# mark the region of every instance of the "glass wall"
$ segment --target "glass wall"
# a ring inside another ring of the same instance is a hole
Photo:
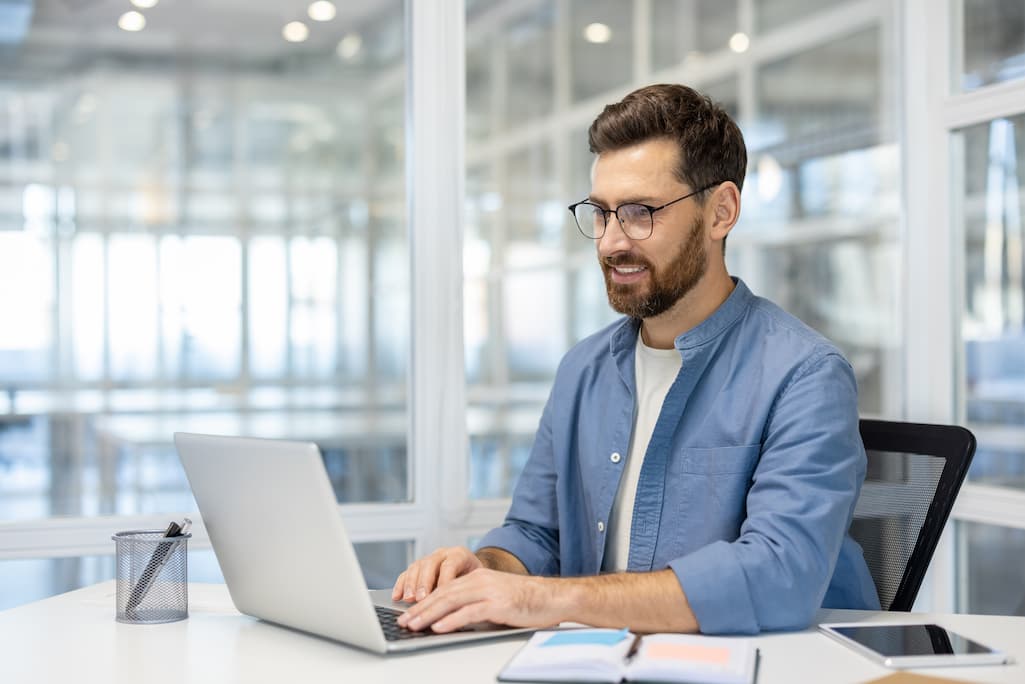
[[[365,7],[340,6],[334,20],[316,23],[305,17],[305,4],[288,9],[269,3],[187,6],[164,2],[144,12],[148,26],[137,33],[118,30],[118,11],[107,5],[34,5],[31,21],[3,33],[12,43],[0,52],[0,408],[0,521],[25,521],[55,516],[130,515],[195,510],[193,500],[170,441],[174,431],[185,431],[313,440],[320,444],[339,502],[405,502],[412,496],[406,444],[406,370],[409,344],[409,265],[404,186],[404,12],[402,0],[385,0]],[[90,559],[61,559],[58,577],[90,579]],[[306,40],[291,42],[282,33],[286,21],[305,19]],[[8,565],[4,577],[35,565],[32,559]],[[405,544],[388,569],[397,573],[408,555]],[[81,560],[81,573],[67,567]]]
[[[990,93],[1025,82],[1025,4],[1011,0],[952,0],[951,43],[956,46],[951,67],[951,90],[967,103],[978,103],[981,121],[951,131],[952,165],[951,197],[959,255],[964,267],[961,310],[958,414],[977,437],[978,447],[961,496],[971,504],[962,507],[956,529],[956,608],[963,612],[1025,615],[1025,595],[1020,568],[1025,567],[1025,268],[1025,105],[1020,95],[1013,107],[1002,106],[1001,115],[985,114],[994,108]]]
[[[653,1],[567,2],[491,4],[491,16],[470,15],[467,32],[467,212],[465,320],[471,439],[470,492],[476,498],[508,496],[528,450],[558,361],[570,346],[612,320],[592,243],[579,236],[565,207],[589,193],[592,157],[587,148],[586,128],[604,105],[653,80],[685,80],[723,104],[739,121],[748,143],[750,160],[741,218],[727,246],[727,266],[756,292],[777,302],[835,341],[851,359],[858,377],[862,414],[899,414],[902,341],[899,312],[901,251],[896,92],[892,18],[881,6],[870,8],[856,27],[846,28],[832,17],[858,3]],[[536,59],[551,53],[551,63],[537,79]],[[484,427],[477,419],[483,410],[497,417]],[[782,45],[780,37],[797,33],[805,38]],[[504,115],[514,101],[522,108],[515,117]],[[530,36],[532,51],[518,48]]]

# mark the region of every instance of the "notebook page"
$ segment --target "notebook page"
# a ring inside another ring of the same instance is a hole
[[[505,681],[619,682],[623,678],[625,658],[633,642],[633,635],[626,630],[602,629],[575,629],[537,632],[500,673],[499,679]]]
[[[627,679],[638,681],[691,682],[698,684],[750,684],[755,678],[756,652],[752,643],[745,639],[673,634],[655,634],[643,637],[637,654],[627,668]]]

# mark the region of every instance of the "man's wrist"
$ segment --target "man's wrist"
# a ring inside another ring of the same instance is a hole
[[[523,574],[528,574],[525,569],[516,557],[503,549],[496,547],[485,547],[478,550],[475,554],[484,567],[493,570]]]

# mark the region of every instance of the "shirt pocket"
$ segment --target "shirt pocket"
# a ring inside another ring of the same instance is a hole
[[[707,448],[684,448],[679,451],[669,469],[669,479],[666,490],[670,499],[668,510],[674,511],[677,523],[687,541],[685,547],[677,550],[692,551],[706,544],[720,540],[731,542],[739,536],[741,526],[746,516],[746,500],[753,473],[760,456],[761,444]]]
[[[758,460],[761,449],[760,444],[703,448],[682,448],[678,472],[694,475],[723,476],[730,475],[744,475],[750,477]]]

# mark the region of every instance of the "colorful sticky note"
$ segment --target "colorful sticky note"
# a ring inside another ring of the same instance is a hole
[[[643,656],[650,659],[673,660],[684,662],[697,662],[723,666],[728,665],[730,658],[730,650],[727,648],[688,644],[657,642],[649,645],[645,648]]]
[[[540,646],[544,647],[578,645],[590,645],[609,646],[617,644],[628,638],[628,630],[607,630],[579,629],[558,632],[544,641]]]

